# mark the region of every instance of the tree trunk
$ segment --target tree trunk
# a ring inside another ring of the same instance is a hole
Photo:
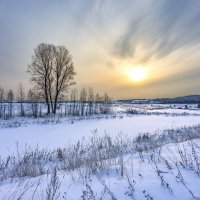
[[[53,113],[56,114],[57,106],[58,97],[57,93],[55,99],[54,104],[54,108]]]

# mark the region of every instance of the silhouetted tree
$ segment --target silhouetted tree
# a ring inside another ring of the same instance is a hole
[[[10,89],[7,94],[8,105],[8,109],[9,117],[12,117],[13,112],[13,108],[14,94],[12,90],[13,89]]]
[[[34,51],[34,55],[32,58],[32,63],[28,67],[28,71],[31,75],[31,79],[35,86],[35,89],[46,102],[47,106],[47,113],[56,113],[57,105],[58,101],[66,92],[70,85],[75,84],[73,80],[75,75],[74,68],[72,60],[72,56],[70,55],[68,50],[63,46],[56,46],[49,44],[39,44],[37,48]]]
[[[31,108],[32,114],[35,118],[38,116],[38,112],[39,104],[38,106],[39,102],[38,104],[39,99],[37,94],[34,90],[30,89],[29,90],[27,96],[29,103]]]
[[[99,112],[99,106],[101,99],[100,95],[97,93],[95,97],[95,101],[94,104],[95,104],[94,108],[95,106],[94,110],[95,114],[98,114]]]
[[[28,74],[29,72],[31,76],[31,80],[35,86],[35,89],[37,92],[41,97],[41,98],[45,100],[47,105],[47,113],[50,113],[50,109],[51,93],[50,94],[52,82],[53,81],[52,74],[54,58],[54,54],[55,48],[53,45],[47,44],[39,44],[35,50],[34,49],[34,54],[32,58],[32,62],[28,67]]]
[[[80,92],[80,115],[84,115],[85,110],[85,106],[87,98],[87,90],[84,88],[82,88]]]
[[[93,108],[94,98],[94,93],[92,88],[90,87],[88,90],[88,110],[87,112],[90,116],[93,112]]]
[[[25,98],[25,91],[21,83],[18,88],[17,94],[17,98],[20,104],[20,114],[22,117],[25,116],[24,104]]]
[[[0,119],[3,115],[3,113],[4,105],[3,107],[4,95],[4,90],[0,85]]]
[[[53,68],[54,74],[55,72],[54,78],[55,76],[55,89],[54,100],[53,113],[55,114],[56,112],[58,99],[62,97],[71,85],[75,84],[74,79],[75,71],[74,73],[74,68],[72,60],[72,56],[69,53],[67,49],[63,46],[58,46],[56,47],[55,58],[55,67]]]
[[[105,93],[101,99],[102,101],[102,106],[100,107],[101,113],[104,113],[105,114],[110,112],[111,110],[112,100],[110,96],[106,93]]]
[[[73,89],[71,90],[70,101],[71,99],[70,106],[70,114],[75,115],[77,115],[77,111],[78,113],[77,108],[78,93],[77,89]]]

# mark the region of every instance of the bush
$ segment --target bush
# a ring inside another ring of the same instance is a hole
[[[136,110],[132,109],[127,109],[126,113],[129,114],[138,114],[140,113]]]

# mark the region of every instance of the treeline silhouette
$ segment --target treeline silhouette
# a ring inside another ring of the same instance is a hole
[[[59,100],[56,113],[48,113],[47,108],[46,102],[42,99],[36,91],[30,88],[26,94],[25,90],[21,83],[18,88],[17,92],[15,95],[12,89],[5,91],[0,85],[0,119],[9,119],[17,116],[20,117],[31,117],[38,118],[36,117],[55,116],[59,116],[63,117],[70,116],[88,116],[102,114],[106,114],[111,112],[112,98],[106,93],[102,95],[95,93],[92,88],[83,88],[79,91],[76,89],[72,89],[67,93],[63,99]]]

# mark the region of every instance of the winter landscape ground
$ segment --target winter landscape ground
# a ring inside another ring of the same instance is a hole
[[[112,112],[106,114],[81,117],[62,117],[58,115],[55,117],[43,117],[34,119],[30,117],[15,117],[12,119],[0,121],[0,153],[1,157],[0,162],[0,200],[13,199],[32,199],[36,200],[51,199],[65,199],[70,200],[83,199],[87,200],[92,199],[119,199],[136,199],[141,200],[166,199],[200,199],[200,191],[199,187],[200,181],[200,111],[195,104],[188,105],[150,104],[134,104],[114,103],[112,106]]]

